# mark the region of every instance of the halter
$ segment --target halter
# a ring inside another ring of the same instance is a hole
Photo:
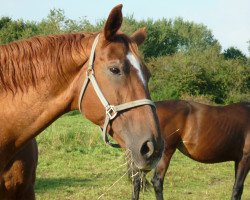
[[[90,55],[88,67],[86,73],[86,78],[82,86],[79,97],[78,104],[80,112],[82,112],[81,104],[83,97],[85,91],[90,80],[96,93],[104,107],[106,111],[106,115],[105,120],[103,126],[103,128],[101,128],[102,137],[105,143],[113,147],[120,147],[119,144],[114,144],[109,141],[107,133],[107,128],[111,120],[112,120],[116,117],[118,112],[132,108],[137,107],[144,105],[150,105],[154,107],[155,107],[155,105],[151,100],[147,99],[142,99],[129,102],[118,105],[110,105],[109,103],[104,96],[98,84],[94,75],[94,63],[95,51],[98,41],[99,37],[99,33],[95,39],[93,43]]]

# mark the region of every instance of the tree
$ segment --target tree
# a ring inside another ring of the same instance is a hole
[[[13,41],[16,40],[27,38],[37,34],[37,27],[35,22],[32,22],[28,21],[24,22],[22,19],[16,20],[12,20],[8,17],[2,17],[0,20],[0,44],[5,44]]]
[[[215,45],[202,51],[192,51],[188,53],[182,53],[180,52],[173,55],[154,58],[150,59],[147,63],[152,75],[149,86],[153,100],[172,99],[178,99],[188,95],[194,97],[202,96],[208,100],[216,103],[223,104],[250,100],[250,67],[238,60],[225,60],[223,55],[219,54]]]
[[[133,18],[133,16],[129,16],[124,18],[123,31],[127,33],[131,33],[138,29],[142,27],[146,27],[147,31],[147,38],[143,45],[141,49],[145,58],[160,57],[158,56],[172,55],[178,52],[188,52],[195,49],[198,51],[202,51],[207,48],[211,46],[217,46],[219,50],[221,48],[218,42],[214,37],[211,31],[205,26],[201,24],[197,24],[193,22],[185,21],[181,18],[177,18],[173,20],[170,19],[168,20],[164,18],[156,21],[150,19],[138,21]]]
[[[73,20],[66,17],[64,11],[60,9],[52,9],[46,18],[41,21],[38,25],[39,33],[41,35],[58,34],[63,33],[82,32],[91,32],[96,30],[95,26],[91,24],[88,20],[84,18],[80,18],[79,20]]]
[[[230,59],[237,59],[241,60],[245,62],[247,61],[247,58],[240,50],[235,47],[231,47],[229,48],[225,50],[224,50],[223,54],[225,59],[229,60]]]
[[[8,27],[8,23],[11,22],[11,18],[7,17],[2,17],[0,20],[0,30],[6,27],[7,25]]]

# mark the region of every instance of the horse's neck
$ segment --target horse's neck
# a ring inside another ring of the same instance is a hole
[[[1,129],[0,134],[1,138],[6,138],[6,140],[0,140],[0,152],[5,152],[10,146],[8,145],[14,145],[12,148],[14,153],[16,147],[19,148],[26,143],[29,139],[34,137],[38,134],[64,113],[70,110],[71,104],[76,94],[77,96],[75,89],[76,83],[79,79],[82,70],[82,66],[88,58],[81,51],[80,53],[78,48],[72,55],[75,65],[67,66],[68,62],[61,63],[63,72],[67,80],[60,81],[55,81],[58,77],[58,80],[61,78],[59,73],[50,74],[45,78],[37,79],[36,86],[31,86],[23,91],[17,90],[14,95],[11,91],[0,92],[1,101],[0,104],[0,125]],[[87,48],[84,40],[82,40],[81,46]],[[50,71],[53,73],[53,70]],[[83,80],[84,76],[82,76]]]

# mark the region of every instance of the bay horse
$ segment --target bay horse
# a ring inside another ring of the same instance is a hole
[[[160,123],[161,132],[166,144],[162,157],[156,167],[152,180],[157,200],[163,200],[163,184],[165,175],[172,157],[174,153],[177,149],[190,158],[196,161],[204,163],[216,163],[228,161],[235,161],[235,180],[231,200],[240,200],[243,190],[243,185],[250,168],[250,103],[248,102],[237,103],[225,106],[212,106],[190,101],[179,100],[181,101],[161,101],[156,103],[158,116]],[[132,199],[139,199],[140,183],[140,177],[136,176],[133,181],[134,189]]]
[[[64,113],[79,109],[84,116],[95,124],[101,127],[104,141],[112,146],[108,139],[107,132],[112,136],[119,146],[130,151],[136,165],[142,170],[152,169],[160,159],[164,144],[159,129],[159,124],[154,104],[150,99],[150,95],[147,86],[150,74],[139,55],[138,47],[146,38],[145,29],[139,29],[130,37],[119,31],[122,23],[122,5],[118,5],[111,10],[103,30],[98,33],[79,33],[34,37],[30,39],[14,42],[0,46],[0,156],[0,177],[2,177],[6,167],[21,148]]]

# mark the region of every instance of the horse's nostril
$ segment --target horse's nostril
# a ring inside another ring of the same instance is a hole
[[[140,151],[142,156],[146,156],[144,157],[149,158],[154,152],[154,147],[153,142],[149,141],[146,141],[142,146]]]

